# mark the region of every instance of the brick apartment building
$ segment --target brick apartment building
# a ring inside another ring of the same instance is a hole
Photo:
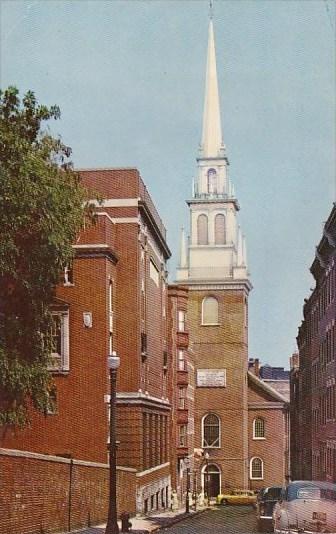
[[[299,353],[292,358],[291,379],[291,459],[292,477],[306,479],[336,481],[336,340],[336,328],[335,324],[336,310],[336,262],[335,258],[336,236],[336,208],[335,203],[325,224],[322,237],[316,249],[315,257],[310,270],[315,280],[315,288],[305,302],[303,309],[304,318],[298,332],[297,341]]]
[[[83,183],[89,188],[100,193],[104,200],[99,210],[107,213],[116,226],[116,248],[118,256],[117,281],[115,292],[116,305],[114,316],[116,334],[112,345],[121,359],[117,389],[118,422],[117,427],[119,444],[118,451],[118,461],[120,465],[136,469],[137,485],[137,511],[146,513],[167,506],[170,501],[169,428],[171,404],[169,399],[167,322],[168,298],[166,260],[171,256],[166,241],[166,231],[137,169],[108,169],[104,170],[88,170],[80,172]]]
[[[281,484],[285,481],[287,452],[286,428],[286,399],[248,370],[248,296],[252,287],[248,274],[245,243],[237,218],[239,206],[229,175],[229,164],[222,138],[213,26],[210,19],[202,139],[197,160],[198,172],[193,185],[193,197],[187,201],[190,211],[190,237],[187,245],[183,230],[181,238],[180,262],[177,272],[177,283],[189,288],[187,315],[190,341],[195,369],[195,448],[201,448],[209,454],[208,462],[202,461],[198,484],[213,497],[228,487],[254,488],[272,484]]]
[[[187,319],[188,297],[188,288],[176,284],[169,286],[168,292],[169,308],[169,318],[168,322],[169,334],[169,348],[171,367],[171,380],[170,378],[172,403],[171,424],[171,441],[172,445],[171,454],[171,482],[172,490],[176,491],[178,500],[183,501],[187,487],[187,467],[184,461],[188,458],[190,474],[194,472],[194,403],[195,377],[192,353],[189,349],[189,339]],[[191,488],[193,480],[190,476],[189,482]]]
[[[32,411],[30,428],[1,431],[0,439],[0,462],[8,476],[0,488],[0,509],[5,502],[14,510],[12,514],[0,513],[0,533],[5,534],[40,532],[42,528],[66,529],[106,519],[108,467],[108,388],[107,355],[116,349],[121,361],[117,386],[118,422],[117,420],[119,511],[146,512],[167,507],[170,503],[170,483],[169,444],[170,424],[169,371],[167,331],[168,299],[166,261],[170,254],[166,241],[165,229],[138,171],[133,169],[80,170],[83,185],[101,195],[104,200],[98,208],[97,224],[81,232],[74,247],[75,257],[71,271],[67,270],[63,283],[57,287],[54,309],[55,319],[55,351],[50,371],[55,379],[57,408],[54,412],[43,415]],[[53,481],[56,489],[52,495],[45,489]],[[27,479],[36,482],[31,488],[24,483]],[[16,481],[16,490],[13,486],[13,475]]]

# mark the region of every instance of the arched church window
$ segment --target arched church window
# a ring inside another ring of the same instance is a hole
[[[217,173],[215,169],[214,168],[210,168],[207,173],[208,183],[208,193],[212,193],[216,194],[217,192]]]
[[[225,218],[223,214],[217,214],[215,217],[215,244],[219,245],[224,244],[225,244],[226,240]]]
[[[263,467],[263,461],[260,457],[255,457],[250,459],[250,479],[254,479],[261,480],[264,478]]]
[[[214,297],[206,297],[203,299],[202,306],[202,325],[209,325],[213,324],[214,325],[218,324],[218,302],[216,298]]]
[[[220,447],[220,422],[219,417],[215,414],[210,413],[206,415],[203,419],[203,426],[202,430],[203,442],[202,446],[205,448],[210,447],[216,447],[214,448]]]
[[[204,214],[202,214],[198,216],[197,222],[197,226],[198,244],[201,245],[207,245],[208,243],[208,217]]]

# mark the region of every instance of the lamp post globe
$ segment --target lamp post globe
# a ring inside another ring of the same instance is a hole
[[[120,358],[114,350],[111,355],[109,355],[107,359],[108,361],[108,368],[111,370],[116,370],[119,368],[120,364]]]

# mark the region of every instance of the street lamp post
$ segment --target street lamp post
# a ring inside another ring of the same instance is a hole
[[[207,500],[208,506],[210,505],[209,486],[209,453],[207,452],[205,452],[204,456],[206,463],[206,488]]]
[[[194,506],[195,512],[197,509],[197,469],[194,469],[193,487],[194,499]]]
[[[110,374],[110,436],[109,459],[109,500],[108,517],[105,534],[119,534],[119,528],[117,520],[117,507],[116,488],[117,484],[116,475],[116,387],[117,373],[120,363],[120,359],[114,351],[112,355],[108,356],[108,366]]]
[[[190,460],[188,457],[184,459],[184,463],[186,467],[186,507],[185,509],[186,513],[189,513],[189,502],[190,482]]]

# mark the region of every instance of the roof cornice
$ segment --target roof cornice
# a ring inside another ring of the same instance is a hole
[[[247,371],[248,375],[248,379],[254,384],[262,389],[276,400],[286,404],[288,404],[288,403],[287,399],[269,385],[255,375],[251,372]]]

